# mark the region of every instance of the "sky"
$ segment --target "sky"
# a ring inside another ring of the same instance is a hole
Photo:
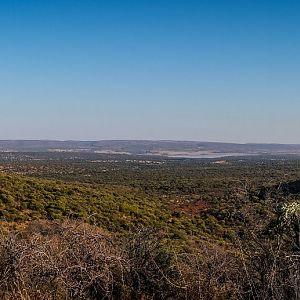
[[[300,1],[296,0],[225,0],[67,0],[0,0],[0,139],[47,139],[70,140],[133,139],[160,139],[235,142],[300,143]]]

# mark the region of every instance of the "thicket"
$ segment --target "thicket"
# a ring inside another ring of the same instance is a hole
[[[164,232],[151,228],[138,229],[125,236],[110,233],[94,226],[74,221],[39,221],[33,222],[21,231],[3,234],[0,239],[0,299],[48,299],[142,299],[275,299],[300,299],[300,249],[295,247],[292,222],[297,222],[294,218],[299,217],[297,211],[295,215],[291,214],[290,227],[279,227],[275,238],[257,233],[242,239],[238,237],[230,248],[203,241],[184,250],[172,246],[168,237]],[[279,225],[284,216],[284,212],[278,217]]]

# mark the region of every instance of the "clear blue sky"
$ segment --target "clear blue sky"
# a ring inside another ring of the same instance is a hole
[[[194,1],[190,0],[6,0],[0,0],[0,86],[1,127],[0,139],[75,139],[88,140],[111,139],[163,139],[219,141],[300,143],[300,1],[284,0]]]

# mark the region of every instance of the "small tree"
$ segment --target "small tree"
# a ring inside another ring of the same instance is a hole
[[[300,251],[300,201],[298,200],[299,201],[294,201],[283,205],[280,210],[278,222],[278,226],[280,230],[281,230],[289,236],[291,237],[294,243],[296,250]]]

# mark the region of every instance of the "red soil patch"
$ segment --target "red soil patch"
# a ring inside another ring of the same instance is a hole
[[[200,213],[207,210],[210,206],[205,201],[201,200],[198,200],[188,204],[183,204],[175,207],[174,210],[176,212],[182,212],[187,213],[193,215],[199,215],[199,213]]]

